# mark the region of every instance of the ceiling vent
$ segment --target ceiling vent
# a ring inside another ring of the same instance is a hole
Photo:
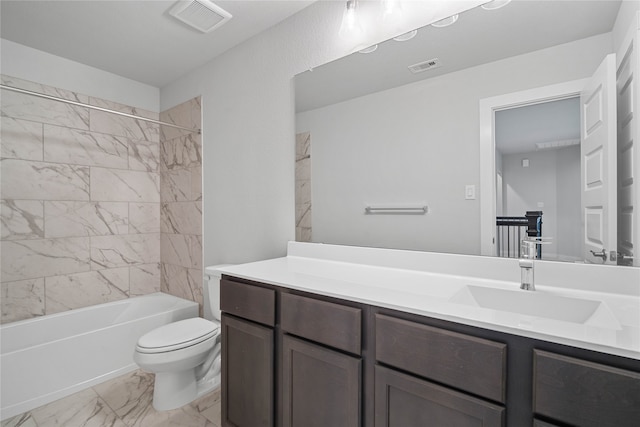
[[[580,139],[569,139],[567,140],[559,140],[544,142],[538,142],[535,144],[537,150],[555,149],[560,148],[577,145],[580,145]]]
[[[429,70],[437,68],[442,66],[441,61],[437,58],[432,59],[418,63],[408,66],[410,71],[415,74]]]
[[[190,26],[204,33],[208,33],[221,26],[231,19],[232,15],[209,0],[190,0],[186,1],[180,1],[173,6],[169,13],[176,18]]]

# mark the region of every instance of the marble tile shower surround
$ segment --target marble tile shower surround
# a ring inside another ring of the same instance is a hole
[[[312,238],[311,209],[311,137],[309,132],[296,134],[295,181],[295,203],[296,211],[295,215],[296,223],[296,241],[305,242],[311,242]]]
[[[27,95],[3,91],[1,101],[0,146],[1,170],[0,199],[1,235],[1,322],[9,322],[158,291],[161,285],[160,164],[160,127],[155,124]],[[4,84],[158,120],[159,114],[4,75],[0,78]],[[185,211],[176,210],[171,221],[182,225],[190,222],[180,217]]]
[[[203,297],[202,232],[202,144],[201,135],[164,126],[160,126],[160,193],[161,207],[160,211],[161,283],[161,291],[198,302],[202,310]],[[160,113],[160,120],[189,128],[201,128],[201,103],[200,98],[195,98]]]

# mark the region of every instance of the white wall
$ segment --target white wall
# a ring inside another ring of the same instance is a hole
[[[613,51],[610,33],[456,72],[297,115],[296,132],[310,131],[312,143],[312,193],[314,241],[330,243],[368,245],[473,254],[480,254],[480,200],[464,200],[464,185],[473,184],[479,189],[479,127],[478,104],[482,98],[583,78],[590,76],[607,53]],[[427,216],[363,216],[364,203],[383,203],[416,202],[425,200],[431,209]]]
[[[583,259],[582,247],[581,210],[580,171],[580,151],[578,146],[557,151],[558,158],[557,181],[558,185],[557,202],[558,215],[557,224],[558,231],[556,236],[557,252],[560,256],[566,256],[570,260],[574,259],[578,260]]]
[[[638,19],[637,14],[640,10],[640,0],[623,0],[620,8],[617,17],[612,33],[613,33],[614,51],[618,51],[632,23]]]
[[[574,146],[561,149],[506,155],[502,156],[505,216],[524,216],[526,211],[543,210],[543,236],[552,238],[551,243],[542,247],[543,259],[577,260],[581,258],[580,237],[581,224],[580,205],[580,146]],[[529,167],[522,167],[521,161],[525,158],[529,160]]]
[[[75,92],[116,102],[154,112],[159,112],[160,98],[160,89],[155,87],[132,80],[92,67],[38,50],[4,39],[0,39],[0,72],[3,74]]]
[[[295,74],[343,56],[357,48],[339,39],[338,32],[345,2],[319,1],[276,26],[230,50],[202,67],[191,72],[161,90],[162,110],[202,94],[203,110],[203,180],[204,262],[208,265],[224,262],[244,262],[280,256],[286,254],[286,241],[294,239],[294,155],[295,139],[293,87],[292,78]],[[423,13],[404,13],[408,20],[403,26],[394,29],[372,28],[365,44],[371,44],[458,12],[482,1],[458,2],[442,1],[438,2],[413,2],[407,6],[423,8]]]

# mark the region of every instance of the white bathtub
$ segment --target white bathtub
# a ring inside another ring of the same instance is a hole
[[[198,304],[163,293],[155,293],[149,295],[137,297],[7,324],[0,327],[0,403],[0,416],[2,420],[9,418],[138,368],[132,360],[135,344],[141,335],[161,325],[175,321],[198,316]]]

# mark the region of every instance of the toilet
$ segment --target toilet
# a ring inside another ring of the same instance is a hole
[[[204,318],[191,318],[171,323],[155,329],[140,337],[135,348],[134,361],[145,371],[155,373],[155,380],[153,400],[153,407],[159,411],[175,409],[191,402],[220,386],[220,353],[221,349],[220,324],[220,281],[221,273],[218,269],[226,265],[220,265],[206,268],[204,292]]]

